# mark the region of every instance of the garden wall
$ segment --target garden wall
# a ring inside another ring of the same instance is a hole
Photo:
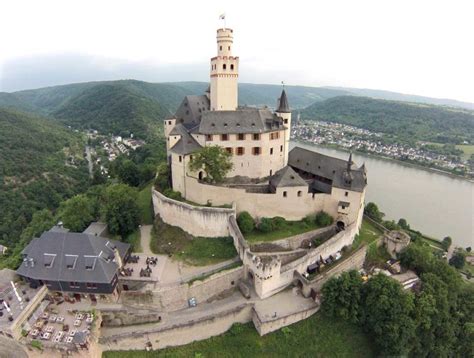
[[[183,309],[188,307],[188,300],[194,296],[198,304],[200,304],[210,300],[226,291],[236,289],[243,275],[243,266],[213,274],[202,281],[195,281],[191,284],[186,283],[180,284],[174,284],[167,286],[163,286],[156,290],[150,291],[123,291],[121,297],[122,303],[145,308],[172,311]]]
[[[178,226],[188,233],[194,236],[211,237],[220,237],[229,236],[228,223],[230,216],[235,215],[235,205],[232,209],[223,208],[205,207],[195,206],[182,202],[168,198],[156,190],[152,189],[153,206],[155,215],[159,214],[163,221],[168,224],[174,226]]]

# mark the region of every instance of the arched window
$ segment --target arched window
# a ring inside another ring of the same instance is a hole
[[[287,191],[283,191],[283,197],[287,197]]]
[[[223,69],[226,70],[226,64],[223,64]]]
[[[298,197],[301,197],[302,195],[302,191],[298,191],[297,194]]]
[[[220,46],[220,51],[222,51],[222,46]]]
[[[232,70],[234,70],[234,66],[232,63],[230,66],[231,71]]]

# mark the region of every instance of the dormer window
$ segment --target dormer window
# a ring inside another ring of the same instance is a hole
[[[66,266],[67,269],[74,269],[77,261],[78,256],[76,255],[70,255],[66,254],[65,256]]]
[[[44,259],[44,266],[47,268],[51,268],[53,265],[56,255],[57,254],[52,254],[46,253],[43,255]]]
[[[84,256],[85,262],[85,269],[88,270],[93,270],[95,267],[96,262],[97,258],[96,256]]]

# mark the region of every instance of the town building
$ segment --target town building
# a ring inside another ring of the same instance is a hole
[[[74,233],[55,228],[44,233],[38,238],[34,238],[23,250],[23,261],[17,271],[18,275],[28,282],[34,287],[45,286],[51,291],[56,291],[69,293],[108,294],[114,293],[117,288],[119,273],[129,254],[130,248],[129,244],[85,233]]]

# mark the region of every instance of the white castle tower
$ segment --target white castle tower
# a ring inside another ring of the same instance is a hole
[[[238,105],[238,75],[239,57],[232,56],[233,38],[233,30],[228,28],[221,28],[217,30],[217,47],[218,53],[216,57],[211,58],[210,85],[210,110],[214,111],[223,110],[235,110]]]

